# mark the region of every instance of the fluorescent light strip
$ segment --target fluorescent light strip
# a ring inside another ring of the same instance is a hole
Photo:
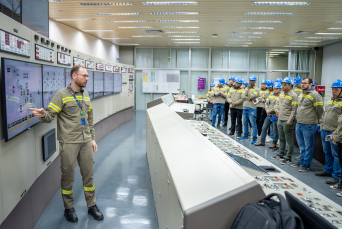
[[[277,5],[286,6],[294,6],[309,5],[312,3],[310,2],[252,2],[251,6],[252,5],[275,5],[279,6]]]
[[[49,0],[49,2],[62,2],[64,0]]]
[[[284,23],[284,21],[274,21],[260,20],[243,20],[238,22],[243,23]]]
[[[156,15],[197,15],[200,13],[198,12],[152,12],[149,14]]]
[[[197,40],[201,40],[199,39],[172,39],[170,40],[177,41],[184,41]]]
[[[199,22],[199,20],[157,20],[157,22],[165,23],[169,23],[169,22],[173,23],[182,22],[191,22],[189,23],[194,22]]]
[[[117,30],[115,30],[81,30],[84,32],[113,32]]]
[[[265,32],[233,32],[233,34],[260,34],[258,35],[263,34],[269,34]]]
[[[235,47],[248,47],[248,45],[226,45],[224,46]]]
[[[146,38],[159,37],[163,37],[160,35],[139,35],[135,36],[131,36],[134,37],[142,37]]]
[[[248,40],[234,39],[228,39],[231,41],[240,41],[249,42],[258,41],[256,40]]]
[[[94,18],[69,18],[65,19],[55,19],[53,20],[60,21],[75,21],[90,20],[97,20]]]
[[[116,45],[130,45],[135,46],[136,45],[140,45],[140,44],[126,43],[116,43]]]
[[[181,1],[177,2],[142,2],[143,5],[198,5],[198,2],[192,1]]]
[[[142,13],[95,13],[95,15],[100,16],[129,16],[138,15],[142,15]]]
[[[334,39],[338,39],[338,37],[305,37],[305,39],[318,39],[327,40]]]
[[[177,38],[198,38],[201,36],[191,36],[177,35],[172,35],[168,37]]]
[[[145,29],[150,28],[148,29],[153,28],[155,27],[143,26],[141,27],[119,27],[117,28],[124,29]]]
[[[314,40],[293,40],[289,42],[307,42],[318,43],[322,41]]]
[[[254,39],[258,38],[262,38],[263,37],[253,36],[230,36],[230,38],[254,38]]]
[[[123,39],[131,39],[129,38],[101,38],[104,39],[116,39],[114,40]]]
[[[291,47],[296,48],[309,47],[307,46],[282,46],[285,47]]]
[[[316,45],[316,43],[290,43],[290,45]]]
[[[334,28],[326,28],[329,30],[342,30],[342,28],[336,28],[332,27]]]
[[[272,52],[271,50],[270,54],[272,55],[273,54],[274,55],[278,53],[287,53],[285,52]]]
[[[275,12],[246,12],[245,15],[273,15],[271,16],[278,15],[294,15],[297,13],[291,13]]]
[[[79,3],[79,5],[84,6],[109,6],[113,5],[116,6],[120,6],[133,5],[132,2],[117,2],[113,3]]]
[[[316,33],[314,34],[321,35],[342,35],[342,33]]]
[[[337,21],[334,23],[342,23],[342,21]]]
[[[226,42],[226,44],[241,44],[248,45],[253,43],[239,42]]]
[[[188,43],[186,44],[193,43],[201,43],[199,42],[172,42],[177,44],[184,43]]]
[[[199,33],[201,32],[193,31],[167,31],[164,33],[189,33],[193,34],[195,33]]]
[[[274,27],[236,27],[236,29],[274,29]]]
[[[195,26],[163,26],[160,28],[173,29],[196,29],[201,27]]]
[[[127,20],[125,21],[108,21],[106,22],[113,23],[146,23],[150,21],[140,20]]]

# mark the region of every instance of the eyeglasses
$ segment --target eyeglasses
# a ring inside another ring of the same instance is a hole
[[[308,83],[301,83],[305,85],[308,84],[310,83]]]
[[[82,74],[84,75],[80,74],[76,74],[79,75],[80,75],[86,78],[86,77],[90,77],[86,74]]]

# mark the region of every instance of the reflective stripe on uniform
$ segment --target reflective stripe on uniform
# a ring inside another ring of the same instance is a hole
[[[302,97],[310,99],[312,101],[313,101],[313,97],[309,95],[302,94],[298,97]]]
[[[73,193],[73,191],[71,190],[69,191],[61,189],[62,194],[67,195],[69,195]]]
[[[333,101],[328,101],[327,104],[330,105],[328,104],[333,104]]]
[[[293,105],[298,105],[298,102],[296,101],[294,101],[290,104]]]
[[[56,105],[50,102],[48,106],[49,107],[50,107],[56,111],[56,108],[58,113],[61,111],[61,108],[60,108]]]
[[[285,98],[291,101],[292,99],[292,97],[284,95],[285,94],[280,95],[281,98]]]
[[[270,99],[280,100],[279,99],[279,97],[277,96],[269,96],[267,100]]]
[[[319,105],[323,106],[323,102],[317,102],[313,104],[314,106],[315,107]]]
[[[88,112],[93,108],[91,107],[90,106]]]
[[[91,186],[93,187],[84,187],[84,191],[94,191],[95,190],[95,186]]]
[[[297,88],[295,89],[293,90],[295,91],[302,91],[302,89]]]

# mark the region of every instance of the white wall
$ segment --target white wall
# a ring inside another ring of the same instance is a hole
[[[337,43],[339,44],[336,44],[324,47],[323,52],[323,62],[322,73],[321,84],[324,85],[331,85],[334,81],[338,79],[342,79],[342,43]]]
[[[83,53],[89,55],[99,58],[114,62],[116,62],[116,58],[119,58],[119,46],[115,45],[112,43],[103,40],[96,37],[80,31],[68,26],[53,20],[49,20],[49,33],[50,39],[62,44],[63,45],[71,47],[75,50]]]

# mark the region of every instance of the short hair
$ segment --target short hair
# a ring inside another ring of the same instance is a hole
[[[304,79],[303,77],[303,80],[308,79],[309,80],[309,84],[312,84],[313,83],[313,79],[309,77],[305,77]]]
[[[85,67],[81,65],[77,65],[73,67],[72,68],[70,72],[70,76],[72,79],[72,76],[75,72],[77,74],[80,68],[85,68]]]

